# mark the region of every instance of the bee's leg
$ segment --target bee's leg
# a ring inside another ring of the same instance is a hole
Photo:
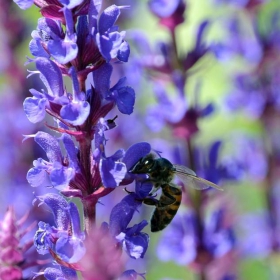
[[[132,194],[136,192],[128,191],[126,187],[124,189],[128,194]]]
[[[148,198],[143,199],[143,203],[147,204],[146,205],[156,206],[160,203],[159,202],[157,199],[150,197]]]

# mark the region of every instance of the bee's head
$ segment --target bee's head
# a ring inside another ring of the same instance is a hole
[[[148,155],[140,159],[131,170],[132,173],[139,174],[143,174],[152,172],[155,162],[155,160],[152,154],[148,154]]]

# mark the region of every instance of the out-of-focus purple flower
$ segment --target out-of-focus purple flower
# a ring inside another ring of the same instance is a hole
[[[176,0],[172,1],[164,0],[150,0],[148,3],[149,7],[154,14],[160,19],[160,24],[170,29],[171,30],[175,30],[176,26],[184,22],[185,18],[184,19],[184,14],[186,6],[186,4],[184,0]]]
[[[80,262],[82,266],[82,271],[83,279],[88,280],[100,280],[117,279],[121,274],[125,267],[126,257],[122,256],[122,252],[120,248],[116,246],[115,239],[107,232],[103,230],[98,228],[94,228],[91,233],[87,238],[85,244],[87,251],[85,255]]]
[[[266,176],[268,171],[268,167],[267,156],[265,152],[265,148],[263,144],[260,140],[252,137],[239,136],[234,140],[236,146],[234,154],[232,158],[238,162],[241,169],[243,170],[244,174],[249,176],[253,180],[259,181],[264,180]]]
[[[110,234],[119,242],[130,257],[136,259],[143,258],[145,254],[148,247],[149,239],[149,235],[140,231],[149,223],[145,220],[129,228],[128,225],[132,219],[134,214],[142,203],[139,199],[137,200],[136,194],[132,193],[124,198],[117,204],[113,208],[110,216],[109,229]]]
[[[23,228],[23,224],[28,216],[26,215],[20,220],[16,220],[13,207],[9,207],[3,219],[0,223],[0,280],[18,280],[23,279],[25,270],[39,265],[38,255],[34,256],[32,254],[26,255],[28,250],[32,247],[33,242],[30,240],[22,244],[22,238],[33,229],[33,226],[30,226],[25,229]],[[38,259],[33,259],[35,257]]]
[[[232,229],[223,223],[224,216],[224,212],[221,208],[220,210],[214,211],[208,219],[204,223],[202,233],[200,231],[197,224],[197,218],[193,212],[189,212],[182,215],[177,214],[168,228],[164,231],[159,243],[157,250],[157,254],[160,259],[164,261],[172,260],[181,265],[199,262],[209,262],[215,258],[221,257],[232,249],[235,242]]]
[[[41,221],[39,224],[39,228],[34,237],[34,244],[38,252],[43,255],[49,253],[51,254],[58,264],[74,269],[81,268],[77,264],[84,255],[85,251],[84,241],[85,237],[83,232],[81,232],[81,225],[78,210],[75,204],[71,202],[68,203],[63,197],[57,194],[48,194],[38,197],[41,202],[46,204],[51,210],[54,216],[55,227]]]
[[[190,50],[181,56],[174,60],[175,53],[176,51],[171,43],[161,42],[157,42],[155,49],[153,51],[150,45],[146,36],[140,32],[135,32],[131,34],[131,36],[135,46],[139,52],[139,58],[134,58],[131,64],[131,67],[140,67],[143,68],[137,71],[145,70],[146,71],[157,80],[164,82],[170,81],[176,85],[178,80],[177,76],[183,77],[183,85],[184,87],[186,76],[185,78],[185,73],[194,67],[198,62],[201,59],[207,54],[210,49],[210,47],[203,42],[204,37],[208,26],[210,21],[206,20],[199,25],[196,37],[196,41],[194,47]],[[181,68],[177,67],[181,64]]]
[[[253,24],[255,35],[258,40],[258,42],[262,48],[263,54],[263,61],[261,62],[274,62],[276,56],[280,49],[280,29],[279,25],[280,19],[280,14],[278,10],[274,11],[273,11],[268,20],[265,26],[265,30],[262,29],[261,25],[261,21],[258,17]]]
[[[36,0],[15,0],[14,2],[22,9],[26,9],[30,7],[33,3],[38,7],[40,8],[40,12],[44,17],[64,21],[63,11],[63,7],[68,8],[66,9],[71,9],[73,12],[74,17],[76,17],[80,15],[85,15],[88,11],[88,10],[90,2],[89,0],[82,1],[84,0],[72,0],[68,1],[60,0],[62,1],[56,0],[48,0],[44,1]]]
[[[34,139],[44,150],[49,160],[49,162],[41,158],[34,161],[34,167],[29,170],[27,174],[27,179],[31,186],[36,187],[52,186],[60,190],[62,190],[68,186],[70,181],[74,178],[75,174],[80,171],[78,160],[74,144],[70,136],[64,134],[61,139],[64,144],[65,149],[66,147],[67,156],[63,157],[58,140],[49,134],[41,131],[36,133]]]
[[[217,4],[227,4],[239,7],[241,8],[252,9],[264,3],[270,1],[268,0],[215,0],[214,2]]]
[[[273,67],[266,73],[260,75],[256,74],[240,74],[235,77],[234,83],[235,89],[227,96],[225,101],[226,107],[229,111],[244,110],[246,114],[253,118],[259,118],[264,114],[265,110],[271,107],[275,108],[278,112],[280,109],[280,102],[278,86],[279,84],[279,75],[278,70]]]
[[[237,17],[233,17],[235,18],[228,19],[225,23],[227,30],[227,39],[223,42],[216,43],[212,44],[211,49],[214,53],[217,58],[222,61],[227,61],[231,59],[236,55],[238,55],[246,59],[250,62],[255,64],[259,63],[263,56],[263,52],[260,44],[254,34],[245,31],[241,21]]]
[[[206,20],[202,22],[201,23],[198,28],[195,45],[192,50],[189,51],[186,55],[182,63],[183,66],[185,71],[187,71],[193,67],[199,60],[205,56],[208,51],[209,51],[210,47],[203,42],[203,38],[207,29],[209,25],[209,22],[210,21]]]
[[[219,156],[220,150],[222,146],[222,141],[215,141],[206,152],[201,149],[195,149],[195,158],[196,168],[198,176],[206,179],[216,184],[223,180],[236,180],[240,179],[243,174],[242,166],[238,160],[233,158],[225,158],[219,161]]]
[[[157,105],[149,109],[148,113],[147,122],[151,129],[155,131],[159,131],[165,124],[169,125],[173,131],[174,135],[180,138],[187,139],[197,132],[198,128],[197,121],[201,118],[207,116],[212,113],[214,109],[212,104],[208,104],[205,108],[201,108],[199,104],[196,95],[196,103],[192,106],[188,105],[186,98],[182,90],[178,90],[177,96],[172,99],[168,96],[166,90],[159,84],[155,84],[154,91],[156,95],[158,101]]]
[[[239,234],[238,243],[237,245],[240,252],[243,257],[247,257],[262,258],[267,257],[271,253],[273,244],[273,231],[271,227],[270,228],[269,216],[268,212],[263,210],[264,211],[258,211],[251,213],[243,214],[240,218],[238,222]]]
[[[20,8],[24,10],[30,8],[33,4],[33,0],[14,0],[14,1]]]
[[[146,279],[145,277],[145,273],[138,273],[134,270],[126,270],[126,271],[122,273],[122,274],[119,278],[118,280],[137,280],[138,276],[139,276],[145,280]]]

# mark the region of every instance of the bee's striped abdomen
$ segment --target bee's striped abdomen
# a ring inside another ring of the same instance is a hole
[[[166,184],[161,186],[162,190],[162,194],[157,205],[152,217],[151,222],[151,231],[154,232],[159,231],[163,229],[171,222],[175,215],[176,214],[181,202],[182,195],[182,191],[178,188],[172,186],[168,184]]]

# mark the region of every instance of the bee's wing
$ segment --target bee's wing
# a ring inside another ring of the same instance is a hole
[[[172,166],[174,166],[176,170],[175,172],[177,176],[181,179],[183,183],[196,189],[201,190],[206,189],[210,187],[212,187],[218,190],[223,191],[223,189],[219,186],[209,181],[199,177],[197,177],[196,173],[192,170],[184,166],[175,164]]]

